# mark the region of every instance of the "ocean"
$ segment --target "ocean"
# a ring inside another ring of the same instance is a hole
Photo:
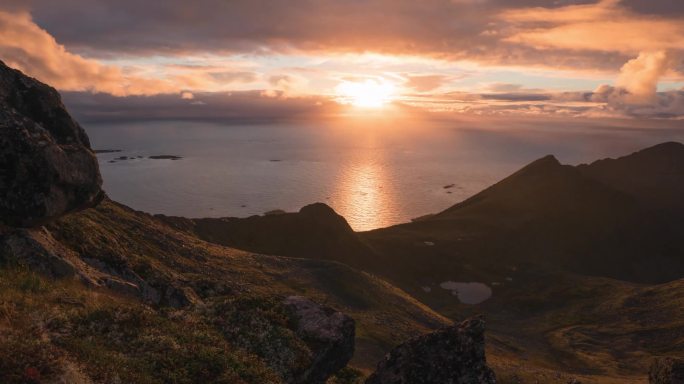
[[[491,124],[445,120],[352,118],[314,122],[309,121],[265,124],[226,124],[180,121],[85,124],[94,149],[121,151],[98,154],[106,192],[112,199],[142,211],[189,217],[245,217],[275,210],[296,211],[305,205],[316,202],[326,203],[347,219],[354,230],[361,231],[402,223],[426,214],[438,212],[478,192],[532,161],[547,154],[554,154],[563,163],[575,164],[627,154],[644,147],[671,140],[684,140],[684,133],[677,129],[622,128],[611,125],[562,125],[511,123],[499,119]],[[161,155],[180,156],[178,160],[148,158]]]

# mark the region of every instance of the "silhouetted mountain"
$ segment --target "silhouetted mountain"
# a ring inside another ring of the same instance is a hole
[[[442,212],[414,222],[360,234],[393,269],[382,274],[399,281],[417,269],[426,275],[461,272],[465,263],[480,273],[484,270],[495,271],[496,265],[527,263],[542,267],[638,282],[664,282],[684,277],[684,215],[654,207],[677,207],[676,191],[684,175],[684,158],[681,144],[668,143],[616,160],[606,160],[587,166],[575,167],[561,164],[551,155],[534,162],[489,188]],[[630,168],[653,184],[628,182],[627,172],[610,171]],[[425,240],[437,245],[433,247],[414,247]]]
[[[633,210],[633,199],[625,194],[608,187],[601,183],[585,177],[574,167],[560,164],[556,158],[550,155],[533,162],[505,179],[470,198],[426,220],[448,220],[454,218],[464,218],[479,219],[497,225],[515,227],[537,221],[563,220],[570,225],[588,221],[614,222],[621,217],[615,217],[616,213]]]
[[[345,220],[324,204],[306,206],[299,212],[244,218],[204,219],[164,218],[177,227],[190,231],[206,241],[261,253],[341,261],[352,266],[370,271],[404,284],[415,286],[426,276],[449,278],[460,273],[502,275],[501,265],[528,264],[551,270],[561,270],[638,282],[666,282],[684,276],[684,216],[673,210],[681,204],[677,198],[683,178],[683,144],[665,143],[616,160],[604,160],[576,167],[562,164],[551,155],[539,159],[485,190],[444,211],[410,223],[358,234],[354,233]],[[646,179],[648,183],[632,181]]]
[[[322,203],[316,203],[304,207],[297,213],[276,213],[245,218],[191,219],[158,216],[180,229],[189,230],[204,240],[219,244],[260,253],[287,256],[340,261],[352,265],[366,265],[374,260],[372,251],[358,237],[343,217],[339,215],[330,207]]]
[[[673,142],[668,142],[651,147],[621,158],[599,160],[588,165],[581,165],[577,167],[581,173],[636,198],[647,208],[684,210],[684,148],[684,144]]]

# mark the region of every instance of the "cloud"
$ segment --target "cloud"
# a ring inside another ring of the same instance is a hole
[[[284,95],[293,96],[301,95],[306,93],[307,85],[309,81],[306,76],[304,76],[294,73],[288,74],[276,74],[268,77],[268,84],[272,87],[271,92],[278,92]]]
[[[604,0],[594,4],[574,5],[556,8],[529,8],[505,11],[499,14],[500,19],[510,24],[513,33],[506,37],[505,41],[529,46],[539,49],[581,50],[620,53],[630,55],[645,51],[672,50],[684,50],[684,20],[680,17],[675,18],[640,14],[622,6],[620,0]]]
[[[494,83],[485,84],[485,89],[492,92],[515,92],[519,91],[525,87],[521,84],[516,84],[496,82]]]
[[[492,100],[515,101],[542,101],[551,100],[551,96],[547,94],[535,93],[503,93],[485,94],[481,94],[480,97],[484,100]]]
[[[669,0],[623,0],[620,4],[636,12],[651,15],[663,15],[667,16],[678,15],[684,15],[684,2]]]
[[[581,7],[588,0],[561,0],[550,2],[546,0],[378,0],[357,1],[321,0],[266,1],[240,0],[195,0],[191,6],[184,0],[166,0],[162,8],[156,3],[136,0],[62,0],[58,3],[51,0],[13,0],[30,10],[37,22],[70,49],[91,57],[110,58],[123,55],[144,56],[181,56],[211,52],[222,55],[249,54],[262,55],[285,54],[331,54],[376,52],[380,54],[426,56],[448,60],[467,60],[488,65],[532,65],[543,67],[617,70],[625,58],[570,50],[548,48],[541,54],[535,44],[524,44],[514,38],[526,32],[535,32],[523,16],[538,12],[547,15],[555,15],[554,11]],[[501,19],[500,14],[508,14],[512,19],[508,22]]]
[[[281,97],[277,94],[269,96],[260,91],[245,91],[241,92],[193,93],[192,98],[166,94],[143,96],[116,97],[106,94],[92,94],[81,92],[64,92],[63,97],[65,104],[76,118],[84,124],[156,120],[180,120],[209,121],[225,123],[258,123],[291,120],[324,116],[336,113],[339,107],[334,101],[323,97]]]
[[[329,94],[340,81],[372,78],[389,79],[416,94],[406,96],[407,101],[466,111],[501,113],[600,114],[631,116],[681,117],[681,91],[657,92],[659,81],[684,78],[684,3],[662,0],[420,0],[340,0],[251,1],[197,0],[190,5],[184,0],[166,0],[163,5],[137,0],[5,0],[0,10],[0,59],[62,90],[95,92],[132,97],[122,101],[98,95],[95,111],[81,114],[90,119],[120,118],[130,112],[134,118],[202,118],[202,111],[217,118],[258,119],[257,110],[265,119],[317,113],[331,100],[303,95],[312,93]],[[536,76],[535,88],[541,71],[516,80],[509,74],[519,74],[532,68],[597,72],[617,77],[616,82],[588,92],[552,92],[508,83],[486,83],[493,80],[517,81]],[[459,71],[469,71],[476,88],[469,93],[453,92]],[[84,95],[79,94],[80,106],[85,105]],[[162,107],[177,110],[163,113]]]
[[[15,67],[32,76],[63,90],[104,92],[119,96],[132,95],[142,95],[172,92],[177,92],[177,88],[169,82],[153,79],[139,77],[134,74],[128,74],[118,67],[103,65],[96,61],[68,52],[63,45],[58,44],[52,36],[33,22],[29,14],[25,12],[10,13],[0,11],[0,56],[8,65]]]
[[[656,92],[659,81],[668,71],[671,66],[671,59],[665,51],[641,53],[638,57],[627,62],[622,68],[615,85],[601,85],[589,96],[591,101],[604,104],[599,110],[609,113],[640,117],[681,118],[684,114],[684,91],[678,91]]]
[[[224,91],[236,84],[249,84],[259,81],[259,73],[245,69],[246,63],[235,63],[222,59],[203,57],[202,62],[217,62],[213,65],[169,64],[133,60],[131,65],[103,64],[100,60],[84,57],[69,51],[45,30],[39,27],[26,11],[9,12],[0,10],[0,59],[31,76],[64,91],[87,91],[95,93],[108,93],[120,97],[134,95],[153,95],[166,93],[179,95],[181,91],[193,90],[206,91]]]
[[[237,85],[249,85],[259,80],[259,76],[256,72],[238,71],[231,71],[224,68],[218,69],[210,67],[185,67],[172,65],[156,70],[158,76],[162,76],[167,81],[171,82],[181,89],[188,90],[209,91],[220,92],[233,88]]]
[[[427,92],[432,91],[439,88],[449,81],[454,79],[452,77],[443,75],[406,75],[406,79],[405,86],[414,90],[418,92]]]
[[[633,98],[633,102],[645,102],[652,101],[655,97],[659,80],[666,74],[671,65],[670,59],[665,51],[658,51],[656,52],[643,52],[636,58],[627,62],[622,68],[620,75],[617,80],[617,86],[625,89]]]
[[[508,116],[525,115],[543,115],[579,118],[601,118],[679,120],[684,120],[684,89],[661,92],[655,92],[650,100],[639,99],[625,88],[611,85],[601,85],[595,91],[581,92],[565,92],[537,90],[529,90],[511,85],[510,87],[502,86],[501,90],[510,89],[505,92],[487,93],[487,89],[482,93],[460,92],[451,92],[440,94],[418,94],[402,101],[410,106],[433,112],[454,112],[481,115],[504,115]]]
[[[601,85],[596,91],[591,94],[590,99],[594,102],[603,103],[599,106],[592,108],[589,115],[594,116],[617,116],[643,118],[650,118],[671,119],[680,120],[684,119],[684,90],[675,91],[659,92],[653,95],[650,102],[646,103],[639,101],[635,101],[633,95],[623,88],[606,85]]]
[[[657,93],[658,85],[663,78],[684,78],[680,61],[684,54],[684,20],[681,16],[684,11],[684,7],[670,2],[654,1],[659,11],[645,14],[638,11],[648,8],[643,0],[603,0],[592,4],[572,5],[550,9],[538,7],[510,10],[501,13],[498,17],[510,25],[512,32],[504,41],[532,47],[542,50],[560,50],[622,55],[627,57],[619,72],[615,86],[604,85],[592,92],[591,101],[605,103],[610,111],[629,115],[654,116],[665,116],[661,113],[666,110],[668,115],[675,115],[684,113],[678,109],[679,92]],[[681,12],[663,12],[668,9]]]

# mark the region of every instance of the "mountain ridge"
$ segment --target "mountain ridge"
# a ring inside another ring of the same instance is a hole
[[[639,151],[632,154],[615,159],[606,159],[598,160],[588,165],[584,164],[577,167],[584,175],[600,181],[616,189],[632,195],[640,201],[642,205],[650,209],[670,210],[674,209],[679,210],[684,209],[684,203],[681,198],[684,193],[684,144],[676,142],[666,142]]]

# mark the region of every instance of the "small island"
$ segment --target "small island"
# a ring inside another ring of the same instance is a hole
[[[92,151],[96,154],[102,154],[115,153],[119,153],[123,151],[120,149],[101,149],[99,150],[94,150]]]
[[[184,157],[173,155],[154,155],[148,157],[149,159],[162,160],[179,160],[183,158]]]

